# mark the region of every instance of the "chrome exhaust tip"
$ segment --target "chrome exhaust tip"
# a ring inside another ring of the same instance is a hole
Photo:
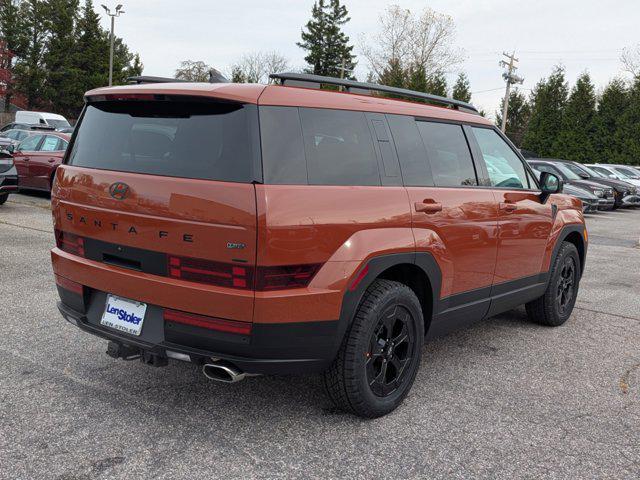
[[[230,363],[221,360],[205,364],[202,369],[203,373],[208,379],[218,381],[225,383],[236,383],[242,380],[246,377],[246,374]]]

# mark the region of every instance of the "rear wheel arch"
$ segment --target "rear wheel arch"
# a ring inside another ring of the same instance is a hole
[[[378,279],[386,279],[400,282],[408,286],[417,296],[421,304],[425,324],[424,329],[426,333],[430,325],[433,313],[436,309],[436,303],[439,296],[441,281],[441,272],[432,254],[428,252],[408,253],[388,254],[374,257],[363,263],[349,282],[343,299],[339,323],[336,349],[340,344],[352,321],[360,303],[368,287]],[[353,290],[351,287],[354,279],[366,269],[366,274]]]

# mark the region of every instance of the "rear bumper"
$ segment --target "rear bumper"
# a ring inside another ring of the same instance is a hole
[[[166,358],[177,358],[175,353],[181,354],[182,359],[198,364],[204,364],[212,358],[227,360],[246,373],[257,374],[288,374],[322,372],[329,366],[338,349],[338,321],[322,321],[276,324],[253,324],[251,334],[247,336],[214,331],[186,325],[164,322],[162,306],[148,305],[141,334],[137,337],[104,327],[100,322],[106,299],[106,293],[85,288],[82,296],[57,286],[62,301],[58,303],[58,308],[65,319],[84,331],[129,347],[137,348],[146,353]]]

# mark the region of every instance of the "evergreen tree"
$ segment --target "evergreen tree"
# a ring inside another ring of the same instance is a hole
[[[556,137],[553,146],[553,155],[565,159],[581,162],[593,161],[595,154],[593,143],[596,109],[596,101],[595,88],[587,72],[579,76],[566,104],[563,112],[560,132]]]
[[[239,66],[234,66],[231,75],[231,82],[234,83],[247,83],[247,79],[246,76],[242,70]]]
[[[471,98],[470,84],[468,79],[465,73],[460,73],[457,78],[456,82],[453,87],[452,96],[454,99],[466,102],[470,102]]]
[[[620,79],[613,79],[606,87],[602,93],[598,103],[598,108],[596,114],[595,125],[594,147],[596,151],[596,156],[595,160],[601,163],[624,163],[624,157],[626,157],[624,150],[624,144],[618,134],[622,126],[622,119],[629,102],[629,94],[625,82]]]
[[[562,116],[568,93],[568,87],[565,81],[564,69],[560,66],[556,66],[549,78],[540,80],[534,89],[531,96],[531,115],[528,128],[523,140],[523,148],[535,152],[540,156],[553,156],[555,140],[562,127]]]
[[[14,68],[16,59],[22,55],[26,41],[23,18],[20,14],[18,2],[15,0],[4,0],[0,2],[0,70],[5,87],[4,100],[4,109],[8,113],[14,94]]]
[[[615,144],[620,145],[621,149],[618,156],[613,159],[625,164],[637,164],[640,157],[640,76],[634,80],[629,92],[627,106],[624,110],[620,118],[618,127],[615,134]]]
[[[446,78],[443,72],[438,72],[428,78],[425,90],[423,90],[427,93],[444,97],[448,96],[448,88]]]
[[[46,69],[45,84],[43,92],[43,100],[49,104],[55,105],[57,112],[72,118],[78,113],[78,100],[83,94],[80,78],[83,72],[74,65],[74,55],[76,51],[76,33],[75,29],[78,9],[78,0],[49,0],[46,4],[48,38],[46,51],[43,58]]]
[[[329,0],[328,5],[324,0],[320,0],[312,6],[312,17],[306,25],[306,29],[301,32],[302,41],[296,44],[308,52],[305,59],[309,66],[307,72],[319,75],[338,77],[342,76],[342,66],[344,61],[344,78],[352,77],[351,71],[355,68],[355,57],[352,53],[353,45],[349,45],[349,38],[342,30],[342,26],[350,20],[346,7],[340,4],[340,0]]]
[[[79,90],[83,93],[93,88],[106,85],[108,83],[109,53],[109,47],[108,42],[105,42],[104,33],[100,25],[100,18],[94,9],[92,0],[85,0],[76,26],[77,44],[73,62],[76,69],[82,72],[79,82]]]
[[[524,94],[517,89],[510,91],[509,102],[509,107],[507,117],[506,129],[505,133],[514,144],[520,148],[529,122],[531,111],[530,106]],[[500,126],[502,123],[502,113],[504,105],[504,99],[502,99],[499,110],[496,114],[496,125]]]
[[[418,65],[411,65],[408,70],[404,75],[406,80],[406,85],[400,85],[412,90],[420,92],[426,92],[428,87],[429,87],[428,82],[427,74],[424,68]],[[397,62],[399,66],[399,61],[392,60],[391,62]]]
[[[27,109],[33,109],[41,104],[42,100],[46,75],[44,63],[45,42],[47,31],[46,19],[47,13],[46,3],[42,0],[24,0],[20,3],[19,14],[23,20],[22,27],[24,29],[25,41],[20,58],[17,59],[14,70],[16,90],[23,94],[26,99]]]

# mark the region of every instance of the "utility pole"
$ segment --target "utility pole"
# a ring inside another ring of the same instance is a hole
[[[501,60],[499,64],[507,69],[507,71],[503,73],[503,78],[506,82],[506,89],[503,104],[502,118],[501,131],[504,133],[506,129],[507,118],[511,84],[522,84],[524,80],[523,78],[516,75],[514,71],[518,70],[516,65],[519,60],[515,56],[515,52],[509,55],[509,54],[503,52],[503,55],[510,61]]]
[[[113,74],[113,68],[114,46],[114,29],[115,17],[119,17],[121,13],[126,13],[122,10],[123,4],[118,4],[115,9],[115,13],[111,13],[111,11],[105,4],[101,5],[106,12],[107,15],[111,17],[110,43],[109,71],[109,86],[112,86]]]

